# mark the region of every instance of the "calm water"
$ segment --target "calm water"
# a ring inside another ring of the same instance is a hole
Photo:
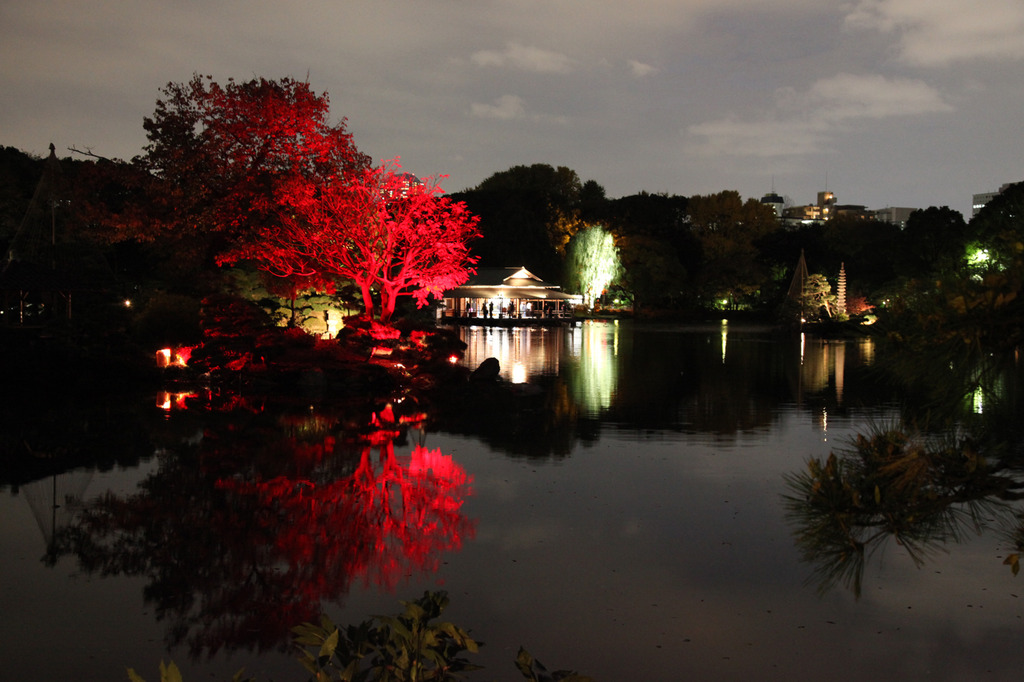
[[[510,391],[473,394],[460,409],[417,422],[416,411],[395,403],[408,422],[386,438],[371,425],[385,415],[305,401],[239,400],[233,409],[200,410],[203,396],[161,396],[118,408],[65,399],[43,421],[99,456],[102,464],[55,475],[38,466],[0,489],[0,679],[123,680],[128,666],[153,680],[160,660],[175,659],[189,680],[226,679],[240,667],[262,680],[303,680],[300,667],[282,648],[289,627],[323,609],[341,624],[399,610],[398,600],[415,598],[428,589],[446,589],[453,601],[446,615],[484,641],[477,680],[521,680],[511,663],[521,644],[550,668],[573,668],[602,680],[1016,680],[1024,663],[1024,586],[1002,562],[1008,544],[998,532],[968,533],[918,564],[896,542],[887,542],[866,561],[859,594],[841,581],[820,592],[794,541],[794,524],[785,507],[786,476],[802,471],[809,457],[824,458],[857,433],[898,418],[891,398],[876,380],[876,349],[870,341],[831,342],[780,336],[729,324],[682,328],[589,322],[569,329],[465,329],[467,366],[497,356]],[[26,427],[26,442],[66,448],[45,427]]]

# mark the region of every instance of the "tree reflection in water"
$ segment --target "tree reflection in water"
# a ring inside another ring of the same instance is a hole
[[[990,383],[1006,380],[1003,374],[973,372],[974,382],[952,391],[948,383],[942,390],[955,397],[952,403],[929,403],[924,411],[908,412],[903,423],[875,429],[872,433],[857,436],[848,448],[831,453],[826,459],[810,459],[805,470],[785,477],[789,491],[784,497],[787,512],[802,559],[814,566],[811,578],[823,592],[841,583],[859,597],[863,587],[866,560],[891,540],[901,547],[919,568],[933,554],[963,540],[966,535],[992,528],[1001,534],[1007,554],[1004,561],[1017,574],[1020,553],[1024,548],[1024,511],[1018,503],[1024,498],[1024,479],[1017,435],[1006,431],[1005,411],[1015,412],[1014,405],[993,403],[987,416],[970,410],[975,401],[967,399],[981,389],[994,398],[1001,394],[1011,402],[1007,393],[976,385],[979,379],[988,378]],[[937,414],[948,427],[930,433],[909,424],[926,422]]]
[[[413,444],[408,455],[395,454],[405,431],[387,410],[375,427],[354,438],[329,431],[323,414],[268,418],[267,412],[242,435],[224,421],[225,428],[209,427],[195,450],[161,454],[159,470],[140,484],[138,492],[128,496],[105,495],[87,507],[58,540],[56,555],[74,554],[82,570],[96,574],[146,577],[145,599],[168,625],[169,645],[187,644],[192,657],[212,656],[222,648],[264,650],[287,645],[291,626],[316,619],[324,602],[339,602],[356,579],[391,589],[407,575],[436,570],[443,553],[458,550],[476,527],[460,510],[472,483],[462,467],[440,451]]]

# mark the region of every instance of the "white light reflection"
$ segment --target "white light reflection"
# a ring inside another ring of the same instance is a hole
[[[579,358],[579,369],[574,390],[577,400],[591,412],[596,413],[610,406],[617,382],[617,367],[614,357],[617,352],[619,338],[619,328],[617,324],[610,325],[588,321],[584,324],[581,354]]]
[[[571,357],[576,358],[580,357],[582,350],[582,333],[579,327],[573,326],[568,329],[569,337],[569,348]]]

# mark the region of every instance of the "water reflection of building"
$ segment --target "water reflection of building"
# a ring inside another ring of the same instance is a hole
[[[565,332],[564,328],[518,327],[491,327],[471,326],[459,328],[458,332],[461,340],[467,344],[463,362],[470,368],[475,368],[487,358],[494,357],[500,362],[501,378],[514,383],[524,383],[539,375],[557,375],[559,370],[559,356]]]
[[[491,356],[499,361],[502,379],[514,383],[525,383],[543,376],[557,376],[567,368],[560,367],[560,356],[564,351],[572,366],[570,381],[574,400],[582,407],[593,412],[608,408],[616,391],[618,379],[617,359],[620,340],[620,328],[617,322],[586,321],[572,326],[556,328],[503,328],[470,326],[458,329],[460,337],[467,345],[463,362],[472,369]]]

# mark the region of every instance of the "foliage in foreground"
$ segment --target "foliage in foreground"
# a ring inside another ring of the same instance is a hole
[[[1021,484],[997,462],[987,459],[969,437],[953,437],[946,442],[936,441],[910,429],[895,426],[857,437],[846,451],[831,454],[824,460],[811,458],[805,471],[785,477],[791,493],[784,495],[788,519],[795,528],[794,535],[804,561],[814,564],[814,575],[821,593],[841,582],[857,596],[861,594],[866,558],[891,539],[900,545],[918,567],[928,555],[961,538],[968,532],[980,533],[987,526],[1014,529],[1014,503],[1021,498]],[[1019,552],[1005,560],[1015,575],[1019,570]],[[1021,548],[1019,529],[1015,547]]]
[[[376,616],[357,625],[350,625],[341,629],[323,615],[319,624],[305,623],[293,628],[294,642],[299,649],[298,660],[314,682],[446,682],[463,678],[465,673],[482,668],[470,663],[462,654],[477,652],[481,644],[473,639],[465,629],[446,621],[434,622],[449,604],[447,592],[427,592],[416,601],[402,602],[405,612],[392,616]],[[566,670],[550,671],[521,647],[514,665],[529,682],[591,682],[591,678]],[[182,682],[181,672],[174,663],[160,662],[160,682]],[[128,669],[130,682],[146,682],[134,669]],[[244,678],[244,671],[238,671],[231,682],[252,682],[253,678]]]

